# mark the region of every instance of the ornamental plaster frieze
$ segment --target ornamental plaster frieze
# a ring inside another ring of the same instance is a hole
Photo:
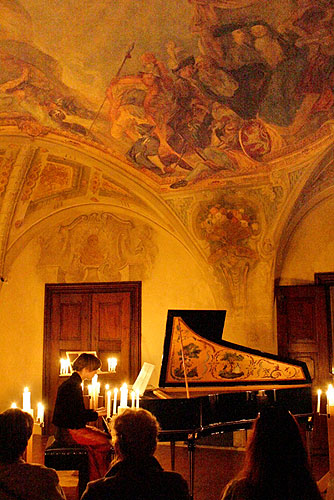
[[[92,213],[78,217],[68,224],[50,228],[42,233],[38,239],[40,250],[40,255],[37,270],[44,280],[51,277],[59,282],[115,281],[126,280],[143,280],[150,277],[155,258],[158,250],[154,242],[154,231],[150,226],[128,218],[124,219],[106,212],[102,213]]]

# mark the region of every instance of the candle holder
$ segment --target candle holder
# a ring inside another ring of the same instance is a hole
[[[327,393],[327,403],[326,407],[328,438],[329,462],[329,469],[327,473],[318,481],[318,486],[321,493],[326,492],[326,500],[334,500],[334,389],[332,384],[329,384]],[[318,398],[321,398],[321,393],[318,392]],[[318,402],[317,409],[320,408],[320,404]]]

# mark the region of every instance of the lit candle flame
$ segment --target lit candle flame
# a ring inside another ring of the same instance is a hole
[[[117,358],[113,357],[112,358],[108,358],[108,371],[112,373],[114,373],[116,372],[117,362]]]

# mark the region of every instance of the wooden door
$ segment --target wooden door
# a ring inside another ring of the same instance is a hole
[[[58,386],[64,381],[64,377],[59,374],[60,358],[64,358],[68,352],[96,352],[102,362],[101,373],[98,379],[103,383],[109,383],[119,385],[124,382],[133,383],[140,369],[141,355],[141,282],[121,282],[119,283],[68,284],[46,284],[45,297],[44,363],[43,374],[43,399],[46,405],[46,433],[52,433],[51,420]],[[111,356],[118,359],[116,373],[112,374],[107,371],[107,361]]]
[[[299,286],[281,286],[276,288],[277,308],[277,327],[278,355],[302,361],[307,363],[312,380],[313,408],[316,409],[316,397],[317,389],[321,388],[325,393],[328,383],[332,383],[332,376],[330,372],[330,347],[327,323],[326,292],[324,286],[310,285],[303,285]],[[316,416],[313,434],[313,453],[325,453],[327,449],[327,425],[326,418]],[[325,398],[323,398],[322,411],[325,412]]]

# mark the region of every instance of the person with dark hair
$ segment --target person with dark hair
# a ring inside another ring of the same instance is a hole
[[[307,453],[298,423],[292,414],[287,410],[280,407],[270,406],[261,411],[255,422],[252,436],[248,443],[244,466],[238,477],[230,482],[223,492],[221,500],[321,500],[322,498],[316,483],[311,474]]]
[[[55,470],[48,468],[43,465],[26,463],[22,458],[27,446],[29,440],[32,434],[34,422],[30,414],[16,408],[11,408],[0,414],[0,500],[65,500],[65,495],[59,483],[59,479]]]
[[[105,413],[105,409],[96,411],[85,408],[82,387],[82,381],[86,379],[91,380],[101,366],[101,362],[99,358],[92,354],[88,353],[81,353],[72,364],[73,372],[69,379],[62,383],[58,389],[52,422],[56,427],[55,437],[57,441],[66,445],[80,444],[86,446],[88,450],[89,462],[89,473],[90,481],[104,476],[109,467],[110,463],[111,444],[107,434],[94,427],[86,425],[87,423],[97,420],[98,416]]]
[[[159,430],[159,425],[155,417],[145,409],[129,409],[113,418],[111,424],[112,428],[111,433],[116,456],[109,471],[103,479],[88,483],[87,487],[80,500],[190,500],[187,483],[179,473],[164,471],[154,456],[157,444],[157,438]]]

